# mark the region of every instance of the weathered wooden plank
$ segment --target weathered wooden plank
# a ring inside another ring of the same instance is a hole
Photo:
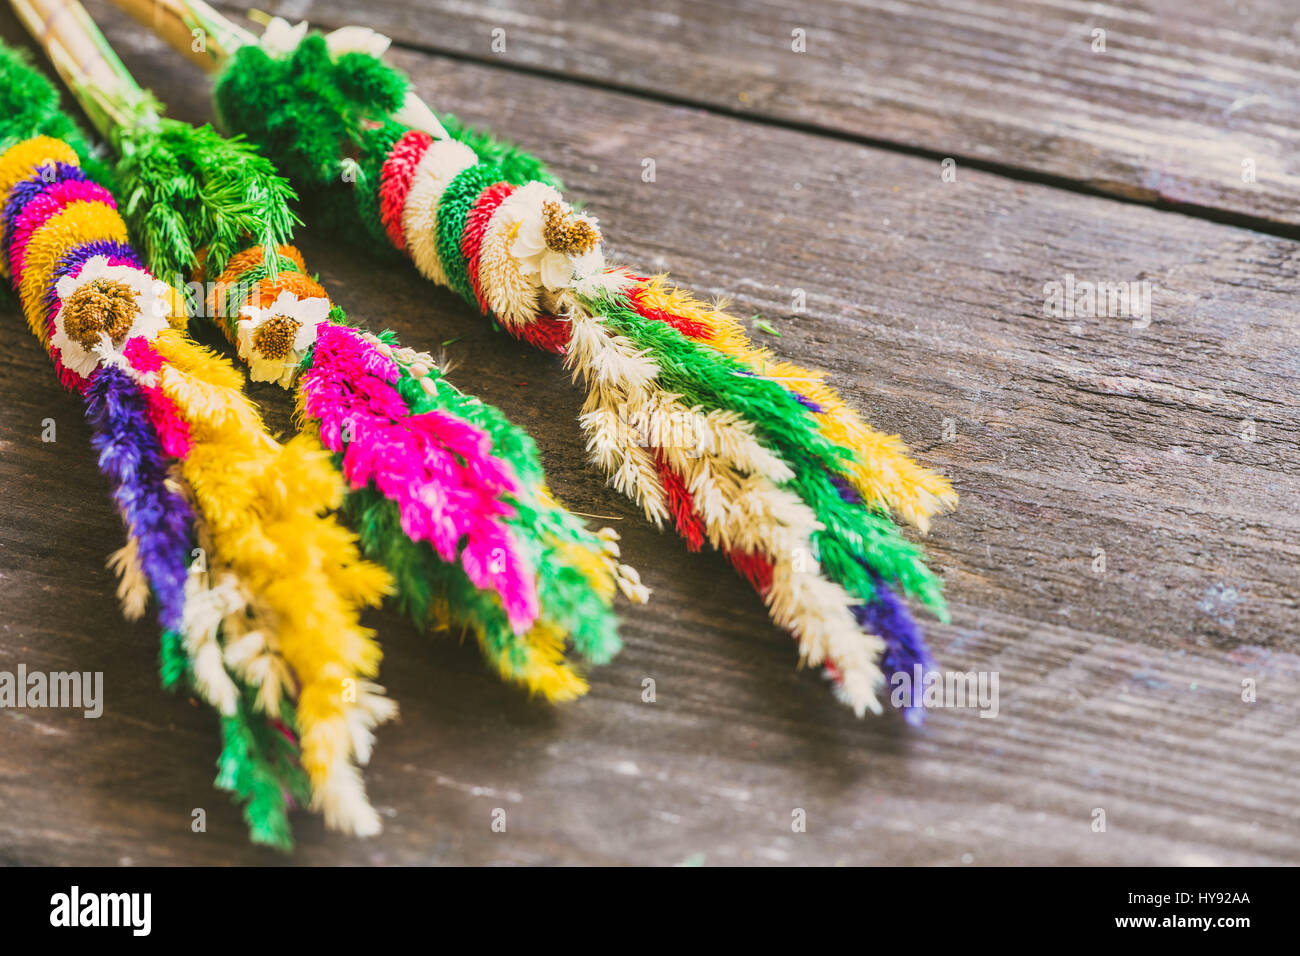
[[[1300,131],[1300,58],[1297,54],[1296,10],[1285,0],[1100,4],[1071,0],[824,0],[793,5],[775,0],[677,0],[612,7],[597,0],[496,0],[393,0],[358,13],[349,0],[282,0],[269,8],[287,17],[340,26],[358,20],[417,48],[568,77],[878,142],[1009,171],[1046,175],[1119,196],[1201,210],[1215,210],[1294,227],[1300,224]],[[437,95],[441,107],[455,111],[457,103]]]
[[[421,89],[548,157],[603,223],[618,259],[671,270],[701,292],[733,294],[742,314],[763,313],[783,335],[769,342],[792,359],[825,366],[880,427],[899,432],[959,483],[962,509],[938,522],[927,543],[947,583],[955,622],[928,628],[944,667],[1000,673],[1000,715],[940,710],[922,731],[847,714],[810,673],[796,673],[790,640],[768,625],[758,601],[713,554],[689,555],[673,536],[652,531],[584,466],[574,418],[581,400],[554,363],[488,330],[454,299],[403,268],[377,267],[351,250],[304,233],[304,252],[347,311],[414,344],[449,341],[456,379],[534,430],[559,493],[577,510],[616,518],[628,555],[657,593],[649,609],[627,611],[624,654],[593,674],[591,696],[559,710],[529,702],[485,673],[473,648],[420,635],[389,612],[373,615],[387,654],[382,678],[403,708],[402,723],[382,730],[369,781],[388,828],[372,842],[347,841],[303,818],[297,862],[450,862],[1097,864],[1297,862],[1300,658],[1295,585],[1300,564],[1300,426],[1292,396],[1299,363],[1290,297],[1300,256],[1287,240],[974,172],[944,184],[931,162],[625,96],[422,55],[400,55]],[[103,669],[109,704],[98,722],[59,712],[0,712],[0,858],[21,862],[255,862],[275,857],[247,846],[238,817],[210,787],[217,745],[210,715],[156,690],[152,625],[120,624],[103,559],[122,539],[71,399],[59,392],[38,349],[9,307],[0,316],[4,401],[0,403],[0,573],[7,592],[0,629],[0,667]],[[1118,318],[1068,320],[1045,315],[1043,285],[1068,273],[1097,281],[1150,280],[1153,323],[1141,330]],[[108,32],[140,79],[162,91],[183,119],[207,116],[198,74],[117,17]],[[284,428],[289,403],[273,387],[252,391]],[[194,807],[208,808],[208,833],[189,831]],[[38,441],[43,418],[59,423],[55,445]],[[507,833],[490,831],[493,809],[507,810]],[[643,157],[657,158],[656,182],[641,181]],[[792,289],[807,290],[807,312],[791,312]],[[794,809],[807,811],[807,833],[790,831]],[[1242,702],[1242,679],[1257,681],[1258,701]],[[644,678],[656,680],[657,703],[641,702]],[[1107,811],[1107,832],[1092,832],[1094,809]],[[1094,548],[1106,549],[1105,573],[1093,572]]]

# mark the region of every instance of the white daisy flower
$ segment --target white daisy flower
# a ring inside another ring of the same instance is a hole
[[[336,58],[347,52],[359,52],[366,53],[376,58],[381,58],[391,44],[391,39],[368,27],[356,26],[348,26],[332,31],[324,37],[330,57]]]
[[[333,59],[350,52],[362,52],[377,58],[382,57],[391,44],[391,39],[368,27],[348,26],[333,31],[325,35],[327,50]],[[282,17],[273,17],[268,23],[259,42],[263,50],[271,56],[279,58],[293,53],[305,38],[309,28],[307,21],[291,24]]]
[[[589,216],[575,213],[553,188],[534,182],[519,192],[533,191],[528,197],[526,209],[518,224],[510,251],[517,261],[520,276],[536,276],[544,288],[551,291],[563,289],[604,269],[604,259],[596,220]]]
[[[245,306],[239,311],[243,317],[238,323],[237,346],[239,356],[249,364],[251,378],[255,381],[274,381],[286,388],[290,388],[302,357],[316,340],[318,325],[327,320],[331,308],[329,300],[323,297],[299,298],[290,292],[282,290],[270,307]]]
[[[280,58],[292,53],[304,39],[309,25],[305,20],[293,25],[281,17],[273,17],[268,23],[260,40],[260,46],[270,56]]]
[[[96,256],[88,260],[76,276],[63,276],[56,284],[56,293],[60,304],[54,318],[54,331],[50,342],[64,365],[85,379],[101,364],[126,364],[121,352],[129,340],[138,336],[152,342],[161,330],[167,327],[173,304],[170,287],[138,268],[110,265],[106,256]]]

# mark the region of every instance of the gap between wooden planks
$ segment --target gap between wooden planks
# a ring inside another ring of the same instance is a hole
[[[300,819],[300,862],[705,862],[1121,863],[1294,862],[1300,855],[1294,819],[1297,532],[1297,422],[1289,396],[1297,369],[1287,302],[1298,259],[1285,240],[971,172],[946,185],[931,162],[627,97],[406,52],[397,56],[424,94],[546,156],[604,223],[616,256],[645,267],[667,267],[700,292],[733,294],[743,315],[761,311],[783,335],[770,343],[793,359],[825,365],[880,427],[899,432],[960,484],[963,508],[938,522],[927,544],[948,584],[955,624],[928,629],[945,667],[999,670],[1003,695],[998,719],[942,711],[918,734],[889,721],[854,721],[809,673],[796,673],[791,642],[767,624],[758,601],[714,555],[688,556],[675,536],[657,534],[583,466],[576,393],[551,361],[491,332],[454,299],[403,269],[375,267],[346,248],[305,235],[304,252],[348,312],[423,345],[456,337],[454,378],[534,431],[559,491],[576,510],[620,516],[626,553],[658,591],[650,608],[626,614],[627,651],[594,675],[591,698],[554,712],[526,701],[485,674],[473,650],[420,635],[389,612],[374,617],[388,653],[383,678],[403,707],[403,724],[382,731],[369,785],[389,827],[376,842],[347,841]],[[97,723],[53,714],[12,722],[0,742],[1,849],[15,861],[247,862],[274,858],[247,846],[237,816],[210,787],[217,741],[210,716],[156,690],[153,627],[120,623],[102,560],[122,539],[71,399],[58,391],[45,359],[9,309],[0,476],[23,495],[2,519],[0,565],[9,592],[0,662],[104,670],[109,709]],[[1078,332],[1042,313],[1042,285],[1066,272],[1153,281],[1156,321],[1140,334],[1119,320],[1090,320]],[[182,119],[208,118],[196,73],[117,18],[109,34],[141,81],[165,92]],[[286,425],[288,399],[271,388],[253,392]],[[39,420],[53,413],[61,425],[57,446],[39,445]],[[208,834],[189,832],[190,810],[210,807]],[[654,185],[639,179],[648,147],[660,158]],[[490,833],[490,812],[508,810],[509,835]],[[808,312],[790,314],[789,291],[807,289]],[[807,810],[808,833],[790,833],[791,809]],[[1241,679],[1258,680],[1258,702],[1240,701]],[[657,680],[658,703],[640,702],[644,677]],[[1092,573],[1094,548],[1107,549],[1107,574]],[[1245,417],[1256,422],[1257,442],[1236,438]],[[1107,810],[1108,833],[1091,832],[1094,809]],[[941,442],[944,419],[956,420],[955,440]]]
[[[812,129],[1048,182],[1171,207],[1300,238],[1300,131],[1300,20],[1288,0],[1099,4],[1062,0],[823,0],[794,4],[779,0],[681,0],[611,5],[595,0],[500,0],[489,5],[448,0],[394,0],[366,9],[367,24],[410,47],[559,76]],[[338,27],[354,21],[355,5],[343,0],[282,3],[284,16]]]

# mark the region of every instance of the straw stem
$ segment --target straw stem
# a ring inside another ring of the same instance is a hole
[[[114,0],[116,5],[142,24],[152,29],[172,47],[207,72],[214,72],[240,46],[257,43],[256,35],[233,22],[201,0]]]
[[[158,121],[155,101],[136,83],[78,0],[12,0],[15,12],[36,41],[46,52],[59,75],[82,106],[98,131],[108,139],[119,129],[129,125],[136,126]]]

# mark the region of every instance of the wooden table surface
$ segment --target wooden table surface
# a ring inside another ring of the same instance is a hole
[[[963,498],[925,540],[952,604],[952,624],[927,627],[944,669],[998,672],[1001,710],[939,709],[920,730],[893,718],[860,720],[836,703],[718,554],[689,554],[674,534],[656,532],[584,463],[576,390],[553,360],[494,332],[453,297],[402,266],[378,265],[304,228],[304,254],[346,311],[415,345],[448,344],[454,379],[533,431],[556,489],[575,510],[607,518],[655,594],[648,608],[624,607],[625,652],[593,675],[589,697],[557,709],[529,700],[487,674],[473,646],[419,632],[390,610],[370,615],[386,651],[382,679],[403,710],[400,722],[381,730],[367,781],[387,828],[371,841],[342,838],[300,813],[293,858],[248,845],[237,810],[211,786],[218,739],[211,711],[158,688],[156,623],[123,623],[103,560],[123,539],[74,399],[62,391],[10,300],[0,308],[0,669],[103,671],[106,705],[98,721],[60,710],[0,710],[0,861],[16,863],[451,863],[1103,865],[1300,863],[1300,414],[1300,327],[1295,308],[1300,261],[1300,26],[1291,0],[1095,4],[1060,0],[723,0],[638,3],[384,0],[365,9],[425,99],[545,156],[603,224],[614,260],[672,272],[685,285],[767,318],[780,337],[754,334],[792,361],[821,366],[879,429],[900,433],[923,462],[951,476]],[[99,0],[89,5],[130,69],[184,120],[210,119],[205,78]],[[1150,282],[1152,322],[1050,316],[1044,306],[1045,283],[1078,280]],[[355,19],[349,0],[261,0],[260,7],[332,28]],[[288,430],[289,398],[273,386],[250,387],[272,422]],[[0,19],[5,40],[28,42],[8,10]],[[193,809],[206,809],[207,832],[191,832]],[[57,422],[57,442],[41,442],[43,420]],[[494,810],[507,811],[507,832],[492,832]],[[641,701],[644,678],[656,681],[656,702]],[[793,289],[806,290],[807,310],[792,310]]]

